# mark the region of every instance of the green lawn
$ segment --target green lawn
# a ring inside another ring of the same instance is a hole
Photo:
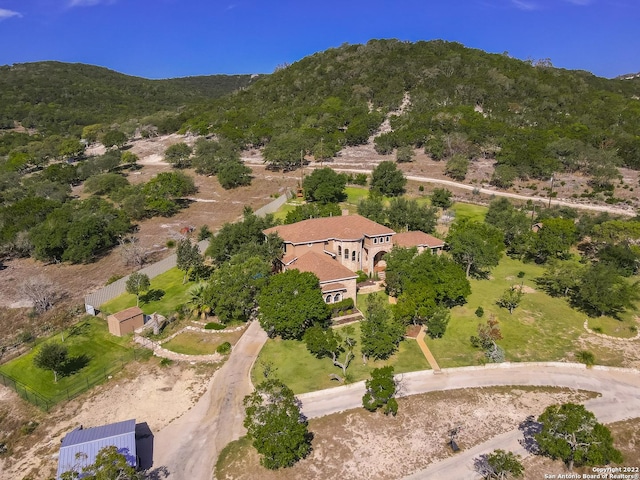
[[[269,339],[261,351],[255,366],[252,371],[252,382],[259,383],[263,378],[264,365],[269,365],[275,375],[291,388],[296,394],[338,386],[338,382],[329,379],[329,374],[333,373],[343,376],[340,368],[334,366],[329,358],[318,359],[309,353],[303,341],[286,340],[278,339]],[[355,336],[358,343],[354,351],[355,355],[347,371],[351,375],[354,382],[369,378],[371,370],[388,364],[393,365],[396,373],[428,369],[429,366],[415,340],[408,339],[400,343],[399,351],[387,361],[369,361],[364,365],[359,347],[360,333],[359,324],[354,324],[355,330]]]
[[[497,343],[506,351],[506,361],[556,361],[564,359],[573,359],[573,354],[578,350],[576,339],[585,332],[583,326],[586,315],[570,307],[566,299],[551,297],[538,289],[533,280],[542,274],[544,267],[533,264],[526,264],[504,256],[499,266],[492,270],[490,280],[471,280],[472,292],[466,305],[452,309],[451,321],[443,338],[432,340],[427,337],[425,340],[441,367],[454,367],[481,363],[485,360],[483,352],[472,347],[469,340],[471,335],[477,335],[477,323],[484,323],[492,314],[499,320],[503,338]],[[525,294],[521,304],[512,315],[505,309],[499,307],[494,303],[509,286],[521,283],[537,291]],[[616,364],[619,360],[614,357],[605,358],[598,356],[598,364]],[[485,312],[483,319],[478,319],[474,313],[478,306],[482,306]],[[603,318],[597,321],[607,323],[615,320]],[[522,270],[526,275],[521,279],[516,276]]]
[[[146,303],[142,301],[143,296],[141,294],[140,308],[147,314],[151,314],[157,312],[165,316],[169,316],[176,311],[176,307],[189,301],[188,289],[193,285],[193,282],[182,283],[183,281],[184,273],[177,268],[173,268],[151,280],[151,290],[160,290],[164,291],[164,295],[158,300],[154,301],[150,301]],[[112,314],[136,305],[136,296],[131,294],[125,293],[111,300],[100,306],[100,311],[106,314]]]
[[[451,209],[455,211],[456,215],[456,219],[468,219],[474,221],[483,222],[489,207],[479,205],[464,203],[456,202],[452,205]]]
[[[88,356],[88,361],[85,366],[80,360],[76,362],[77,366],[83,366],[78,370],[65,376],[59,376],[58,382],[54,383],[53,371],[36,368],[32,360],[42,344],[37,346],[28,353],[12,361],[0,366],[1,372],[12,377],[42,395],[56,401],[64,399],[68,393],[73,394],[87,389],[89,385],[106,372],[113,372],[115,367],[122,366],[133,358],[133,349],[128,345],[130,341],[128,337],[117,337],[110,334],[105,321],[94,317],[89,317],[65,332],[63,344],[68,347],[70,358],[77,358],[83,355]],[[57,334],[47,341],[61,341],[61,335]]]
[[[347,197],[346,203],[357,206],[360,202],[362,200],[368,197],[369,189],[365,187],[349,186],[345,190]]]
[[[280,207],[274,214],[274,218],[283,222],[288,212],[293,210],[304,202],[300,199],[294,197]]]
[[[177,353],[189,355],[207,355],[215,353],[218,346],[225,342],[235,344],[244,331],[225,333],[214,333],[192,332],[187,331],[178,335],[171,340],[163,344],[162,347]]]

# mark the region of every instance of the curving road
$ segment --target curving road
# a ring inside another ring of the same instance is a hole
[[[249,326],[234,348],[228,360],[214,375],[210,382],[206,392],[190,410],[154,435],[154,469],[164,467],[168,470],[169,478],[177,480],[210,480],[213,476],[215,463],[221,450],[230,442],[239,438],[246,432],[243,426],[244,413],[243,398],[253,390],[250,380],[250,371],[254,362],[267,339],[267,335],[255,320]]]
[[[509,385],[553,386],[587,390],[601,393],[600,397],[587,401],[584,405],[594,413],[600,422],[607,423],[638,417],[640,413],[640,371],[602,367],[587,368],[581,364],[555,363],[533,363],[515,364],[506,363],[481,367],[466,367],[455,369],[444,369],[442,375],[434,375],[431,370],[411,373],[397,376],[401,386],[401,396],[435,391]],[[424,470],[407,477],[411,479],[434,479],[451,478],[468,479],[481,478],[473,469],[473,459],[484,453],[488,453],[498,448],[514,451],[525,456],[525,452],[517,441],[523,436],[517,429],[498,436],[484,443],[441,462],[436,463]],[[360,407],[364,390],[364,381],[359,383],[297,396],[303,403],[302,410],[309,419]]]

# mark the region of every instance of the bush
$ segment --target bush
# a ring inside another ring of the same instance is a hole
[[[484,309],[480,306],[475,310],[475,315],[479,318],[483,317],[484,313]]]
[[[122,278],[123,278],[123,275],[119,275],[115,274],[117,275],[112,275],[107,281],[105,285],[109,285]]]
[[[354,308],[354,304],[353,299],[347,298],[341,301],[330,305],[331,311],[332,316],[338,316],[343,313]]]
[[[583,363],[588,366],[591,366],[595,364],[595,356],[592,352],[584,350],[579,350],[581,351],[576,352],[576,359],[581,363]]]
[[[175,240],[167,240],[166,245],[167,248],[173,248],[177,245],[176,244]]]
[[[164,367],[166,367],[171,365],[175,362],[174,361],[168,358],[162,358],[160,361],[160,365]]]
[[[223,324],[222,324],[215,322],[208,322],[204,327],[205,329],[210,330],[222,330],[226,328],[227,327]]]
[[[525,272],[523,271],[519,271],[517,275],[518,278],[523,278],[525,276]]]
[[[356,272],[358,276],[356,280],[357,283],[360,283],[368,280],[369,278],[367,274],[361,270],[360,270]]]
[[[216,352],[220,354],[225,355],[231,352],[231,345],[229,342],[225,342],[223,343],[217,347]]]
[[[20,430],[23,435],[29,435],[34,432],[37,427],[38,427],[39,423],[35,421],[29,421],[29,422],[23,425],[22,426]]]

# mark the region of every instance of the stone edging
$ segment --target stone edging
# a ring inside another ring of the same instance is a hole
[[[586,319],[584,323],[584,328],[588,333],[604,338],[612,340],[623,341],[627,342],[634,341],[640,338],[640,328],[634,337],[625,338],[623,337],[617,337],[604,334],[600,333],[594,331],[588,327],[588,319]]]
[[[154,355],[159,357],[177,361],[204,362],[210,362],[214,363],[221,362],[226,356],[219,353],[207,355],[194,355],[182,354],[174,352],[162,347],[163,344],[173,339],[178,335],[187,331],[192,331],[204,333],[232,333],[246,328],[246,324],[233,329],[217,330],[210,330],[191,326],[187,326],[181,329],[170,336],[157,342],[145,337],[138,335],[134,335],[134,341],[139,344],[147,348],[151,348]]]

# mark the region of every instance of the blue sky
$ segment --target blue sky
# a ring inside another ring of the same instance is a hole
[[[640,0],[241,0],[0,0],[0,65],[45,60],[88,63],[147,78],[158,78],[221,73],[271,73],[277,65],[294,62],[310,54],[346,43],[363,43],[373,38],[396,38],[409,41],[443,39],[494,53],[508,52],[511,56],[522,59],[550,59],[556,67],[587,70],[599,76],[610,77],[640,71]]]

